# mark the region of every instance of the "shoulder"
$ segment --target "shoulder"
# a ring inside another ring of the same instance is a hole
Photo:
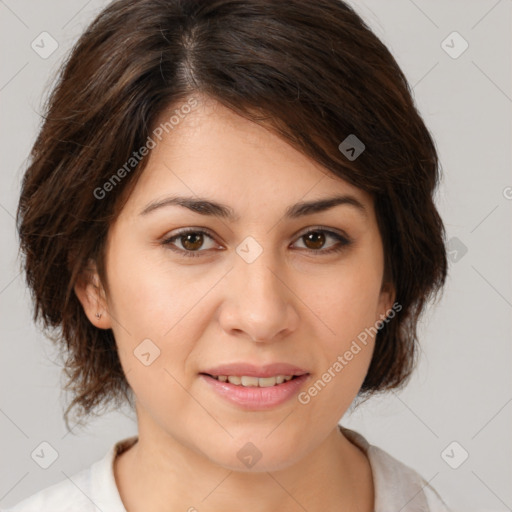
[[[67,511],[72,512],[77,511],[86,512],[95,508],[87,498],[87,494],[90,489],[91,473],[91,468],[88,468],[76,474],[57,483],[39,491],[21,501],[12,507],[7,509],[2,509],[2,512],[63,512]]]
[[[398,460],[382,449],[369,443],[362,435],[355,431],[340,426],[342,433],[354,444],[365,452],[370,463],[374,482],[375,500],[375,512],[386,512],[390,510],[400,510],[404,512],[451,512],[437,492],[420,474],[410,467]]]
[[[96,512],[100,510],[109,510],[109,512],[126,512],[119,495],[114,476],[113,463],[116,455],[135,442],[138,437],[134,436],[117,442],[111,447],[103,458],[97,461],[87,468],[48,487],[37,492],[8,509],[2,509],[2,512]]]

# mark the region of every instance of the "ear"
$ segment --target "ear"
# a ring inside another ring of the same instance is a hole
[[[105,291],[98,274],[97,268],[95,263],[91,261],[86,269],[81,272],[74,287],[74,291],[82,306],[86,315],[91,323],[95,326],[102,329],[108,329],[112,327],[111,322],[111,318],[108,311]]]
[[[387,316],[395,303],[396,293],[393,283],[389,282],[384,282],[381,287],[377,311],[376,321],[384,321]],[[398,311],[402,308],[400,307]]]

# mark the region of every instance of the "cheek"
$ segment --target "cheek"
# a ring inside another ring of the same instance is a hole
[[[171,272],[160,262],[149,260],[145,252],[116,239],[107,257],[107,274],[109,278],[109,301],[108,308],[112,318],[113,330],[122,365],[128,380],[137,395],[144,396],[144,390],[168,389],[173,374],[182,383],[188,355],[193,348],[193,341],[199,334],[200,324],[193,321],[198,299],[202,295],[196,286],[190,284],[190,276],[185,272]]]
[[[337,271],[310,281],[308,287],[301,288],[301,296],[306,297],[305,302],[315,314],[319,327],[316,333],[317,345],[317,354],[319,358],[318,373],[303,397],[303,403],[310,400],[311,406],[316,408],[315,414],[322,415],[322,421],[328,421],[325,416],[343,414],[359,390],[365,377],[372,358],[376,331],[375,325],[380,293],[382,270],[377,259],[369,251],[365,254],[360,253]],[[315,293],[307,292],[314,289]]]
[[[337,280],[332,280],[315,296],[308,303],[319,318],[316,340],[315,357],[317,358],[316,373],[304,391],[298,397],[299,403],[315,417],[314,423],[320,426],[340,419],[346,411],[357,394],[365,378],[372,358],[375,340],[374,315],[379,288],[373,283],[353,275],[340,276]]]
[[[111,306],[114,326],[113,330],[122,366],[128,382],[139,402],[145,410],[152,411],[164,425],[190,404],[190,397],[184,389],[189,386],[188,358],[194,347],[195,340],[200,336],[201,325],[193,320],[201,307],[197,303],[201,293],[185,283],[186,275],[180,279],[180,273],[166,275],[159,266],[144,264],[143,258],[138,259],[136,254],[132,253],[130,258],[120,259],[115,262],[115,269],[111,273]]]
[[[169,265],[166,260],[165,250],[156,248],[147,248],[137,244],[114,239],[107,261],[110,293],[109,300],[109,309],[117,321],[138,337],[162,338],[172,329],[175,324],[191,310],[201,294],[197,281],[186,268],[183,272],[176,266]]]
[[[333,349],[340,349],[366,329],[374,325],[379,304],[382,274],[378,263],[371,258],[365,258],[362,254],[348,264],[320,279],[315,279],[302,288],[301,296],[306,298],[305,302],[314,311],[320,322],[324,327],[323,331],[325,335],[322,339],[333,341],[327,344]],[[315,289],[314,293],[308,290]]]

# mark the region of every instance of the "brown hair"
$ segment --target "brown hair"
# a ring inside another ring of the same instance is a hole
[[[351,7],[338,0],[208,0],[116,0],[103,10],[80,37],[66,61],[45,107],[44,122],[32,150],[30,164],[24,176],[17,220],[27,281],[35,302],[34,319],[55,330],[54,339],[66,346],[66,388],[75,396],[64,413],[67,425],[70,410],[80,405],[80,418],[91,414],[98,405],[133,398],[120,364],[112,331],[96,329],[88,320],[72,289],[91,259],[96,262],[103,280],[103,250],[108,230],[148,160],[144,158],[99,200],[96,193],[132,156],[133,151],[145,145],[163,111],[198,93],[212,97],[245,118],[264,125],[334,174],[373,195],[385,256],[385,277],[394,283],[401,311],[391,322],[383,322],[378,332],[373,357],[359,397],[402,386],[409,377],[416,362],[417,323],[427,301],[443,287],[447,271],[444,227],[432,198],[440,176],[435,145],[416,108],[406,79],[392,55]],[[365,144],[365,150],[353,160],[337,148],[352,133]]]

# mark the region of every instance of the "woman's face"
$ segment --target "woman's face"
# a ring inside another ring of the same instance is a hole
[[[85,304],[90,320],[100,327],[113,329],[123,369],[136,397],[139,437],[148,436],[157,443],[177,443],[221,466],[241,470],[251,469],[248,457],[262,457],[256,468],[269,470],[287,467],[315,448],[332,432],[360,389],[371,359],[375,339],[368,335],[365,346],[356,337],[379,321],[392,305],[393,295],[382,290],[383,248],[370,195],[331,174],[262,127],[240,117],[212,100],[204,100],[168,132],[151,152],[147,166],[110,232],[106,249],[106,276],[108,290],[101,320],[94,317],[98,307]],[[341,196],[347,198],[330,207],[307,207],[303,205]],[[206,204],[187,207],[169,201],[177,197]],[[244,379],[245,387],[236,378],[241,376],[260,377],[266,380]],[[279,385],[277,375],[296,376]],[[205,374],[236,377],[217,380]]]

